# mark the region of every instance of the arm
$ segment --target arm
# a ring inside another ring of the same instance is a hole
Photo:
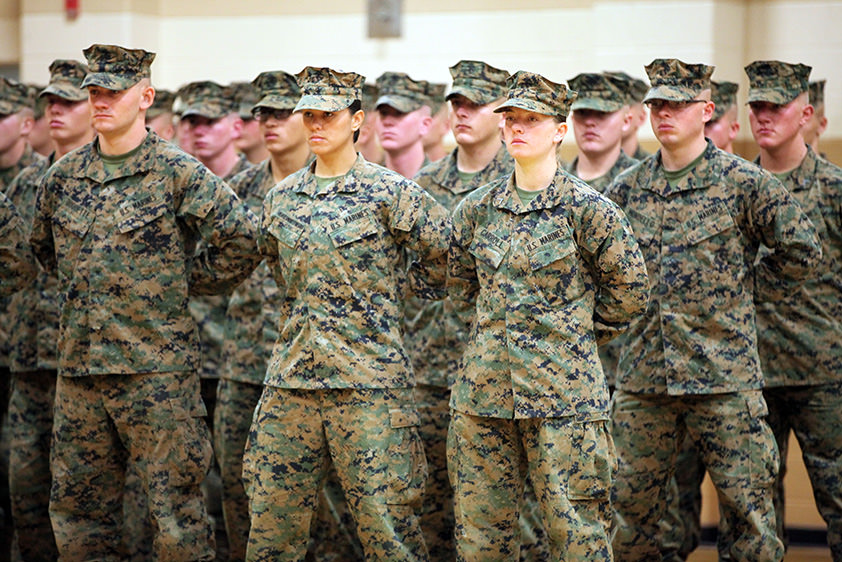
[[[218,294],[227,292],[235,287],[252,272],[262,259],[257,246],[257,220],[247,207],[225,183],[203,168],[197,168],[193,173],[189,182],[189,187],[180,206],[179,213],[204,242],[200,251],[190,259],[190,294]]]
[[[447,284],[448,294],[454,305],[455,310],[468,326],[471,323],[475,313],[476,302],[479,291],[479,283],[475,260],[469,249],[473,241],[474,226],[469,199],[465,199],[455,208],[453,216],[453,233],[448,260],[448,275]]]
[[[29,246],[25,239],[23,222],[14,207],[2,193],[0,193],[0,296],[7,296],[23,288],[35,278],[37,271],[35,261]]]

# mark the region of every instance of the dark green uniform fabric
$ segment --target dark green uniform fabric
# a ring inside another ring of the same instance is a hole
[[[616,557],[625,560],[648,560],[659,555],[658,524],[666,508],[666,488],[674,465],[676,450],[685,433],[692,438],[712,476],[723,503],[729,505],[729,524],[737,536],[731,554],[744,560],[777,560],[784,552],[776,537],[771,488],[776,473],[777,449],[765,419],[766,406],[758,392],[763,383],[757,348],[754,302],[786,295],[807,278],[822,256],[814,228],[797,203],[775,178],[740,158],[721,151],[709,141],[700,162],[673,186],[667,182],[659,153],[619,175],[607,194],[625,209],[645,256],[652,290],[647,314],[633,322],[620,355],[617,377],[617,395],[613,409],[613,434],[621,464],[614,490],[618,529],[613,542]],[[756,265],[754,259],[761,243],[775,250]],[[731,440],[736,433],[754,444],[748,450]]]

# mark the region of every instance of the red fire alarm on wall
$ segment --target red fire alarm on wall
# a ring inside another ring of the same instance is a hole
[[[79,14],[79,0],[64,0],[66,19],[71,21],[76,19]]]

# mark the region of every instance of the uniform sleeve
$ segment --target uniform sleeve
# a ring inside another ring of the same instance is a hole
[[[35,278],[37,271],[36,264],[29,245],[25,238],[23,222],[14,207],[2,193],[0,193],[0,296],[7,296],[23,288]]]
[[[197,168],[190,180],[179,210],[179,215],[197,232],[204,243],[199,252],[190,259],[190,294],[221,294],[231,291],[254,270],[261,260],[257,239],[258,235],[257,220],[247,207],[224,182],[203,168]]]
[[[278,287],[282,287],[285,283],[281,270],[278,249],[278,241],[272,233],[273,225],[272,207],[273,209],[273,194],[274,190],[271,190],[264,199],[259,235],[259,246],[270,272]]]
[[[475,225],[472,216],[472,206],[469,198],[465,198],[454,210],[452,221],[453,234],[448,257],[448,277],[447,281],[448,295],[452,301],[458,314],[465,319],[465,324],[469,323],[468,319],[473,317],[475,311],[477,296],[480,288],[474,256],[469,252],[473,239]]]
[[[589,206],[576,230],[578,237],[577,243],[590,258],[592,272],[597,286],[593,320],[595,336],[600,345],[625,332],[632,320],[646,311],[649,297],[649,283],[644,258],[625,215],[616,205],[601,196],[596,195]]]
[[[52,225],[52,215],[54,204],[53,192],[50,188],[50,181],[53,176],[48,172],[37,189],[34,213],[30,233],[30,245],[34,254],[45,269],[51,272],[55,271],[57,266]]]
[[[406,254],[413,257],[408,266],[408,273],[412,290],[417,296],[428,299],[442,299],[446,292],[447,258],[451,235],[451,221],[448,211],[414,182],[408,182],[401,185],[398,196],[390,211],[389,228],[397,243],[410,251]]]
[[[764,172],[757,189],[752,195],[750,204],[751,223],[759,242],[768,249],[757,262],[755,268],[755,301],[760,302],[778,300],[789,295],[811,276],[822,260],[822,249],[815,227],[797,202],[777,179]]]

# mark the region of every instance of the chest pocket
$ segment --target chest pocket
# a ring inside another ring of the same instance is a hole
[[[700,224],[691,227],[686,233],[686,240],[688,245],[695,245],[732,228],[735,226],[734,220],[727,211],[724,210],[716,215],[707,218]]]
[[[120,234],[127,234],[135,230],[139,229],[165,215],[168,211],[168,204],[164,201],[152,201],[139,208],[120,209],[117,225],[117,229]]]
[[[577,300],[583,294],[585,287],[581,260],[578,255],[577,247],[572,237],[566,236],[544,245],[529,254],[530,277],[533,284],[543,295],[548,303],[552,305],[560,305]]]
[[[378,230],[376,226],[370,218],[366,217],[333,230],[329,234],[332,242],[335,248],[341,248],[368,237],[377,234]]]
[[[62,229],[71,233],[79,238],[84,238],[90,228],[94,217],[86,211],[81,209],[76,210],[63,206],[53,214],[53,223]]]
[[[472,242],[469,251],[479,262],[487,266],[493,270],[497,270],[501,264],[507,252],[507,248],[503,246],[499,238],[486,230],[484,230],[477,235]]]
[[[77,264],[77,260],[83,243],[83,239],[87,236],[95,219],[94,215],[81,208],[75,208],[61,205],[52,216],[55,246],[58,259],[58,269],[63,276],[70,277]]]
[[[116,225],[117,239],[127,248],[135,270],[142,272],[144,277],[151,277],[174,268],[173,258],[179,262],[184,263],[177,257],[183,255],[179,243],[181,239],[174,220],[166,220],[165,217],[171,216],[169,205],[163,199],[152,198],[146,200],[127,204],[117,211]]]

